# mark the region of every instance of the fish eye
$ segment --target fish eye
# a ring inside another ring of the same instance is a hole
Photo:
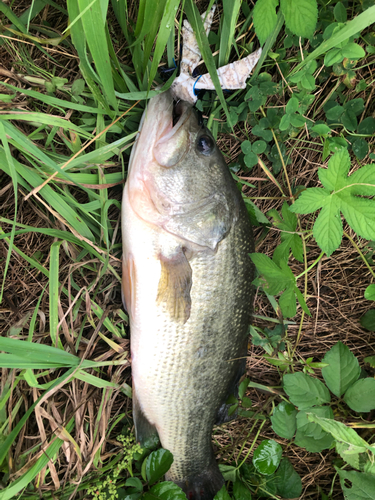
[[[213,151],[215,146],[213,139],[208,135],[204,134],[199,137],[197,141],[197,148],[198,152],[204,154],[204,155],[208,155],[212,154]]]

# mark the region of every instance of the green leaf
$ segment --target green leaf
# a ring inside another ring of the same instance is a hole
[[[284,317],[291,317],[295,316],[296,312],[296,302],[295,293],[293,288],[287,288],[284,293],[280,296],[279,301],[279,305],[281,309],[282,313]]]
[[[283,400],[275,409],[272,416],[271,415],[272,428],[278,436],[287,439],[291,439],[294,435],[296,431],[296,419],[297,411],[294,406],[290,404]]]
[[[226,489],[224,485],[219,492],[215,495],[214,500],[231,500],[231,498]]]
[[[326,353],[323,359],[323,362],[329,365],[322,369],[322,375],[328,387],[332,393],[339,397],[359,378],[360,372],[360,367],[357,359],[347,346],[340,341],[339,341]]]
[[[324,65],[328,67],[341,62],[344,58],[341,49],[337,48],[332,48],[332,49],[328,51],[324,58]]]
[[[346,9],[343,4],[342,2],[339,2],[335,5],[334,10],[334,15],[337,22],[341,23],[345,23],[347,20],[347,14]]]
[[[282,447],[276,441],[272,440],[263,440],[254,452],[253,459],[253,464],[259,473],[269,475],[273,474],[276,470],[280,463],[281,458],[282,454]]]
[[[364,295],[365,299],[370,300],[371,300],[375,301],[375,284],[370,284],[366,289]]]
[[[154,451],[147,457],[146,468],[146,474],[148,482],[151,484],[155,483],[158,480],[168,471],[173,462],[173,457],[170,451],[163,449],[158,450]]]
[[[368,412],[375,409],[375,378],[365,378],[363,379],[357,380],[354,384],[349,387],[345,394],[344,399],[347,405],[353,410],[357,412]]]
[[[329,197],[330,197],[330,193],[328,190],[320,188],[306,188],[300,195],[296,201],[289,209],[292,212],[303,214],[308,214],[313,212],[321,208],[326,204]]]
[[[368,153],[369,149],[369,145],[368,144],[364,139],[360,138],[358,138],[353,142],[352,147],[354,153],[356,157],[360,160],[364,159]]]
[[[245,395],[247,388],[249,384],[250,380],[249,378],[245,378],[240,384],[238,390],[239,399],[242,399]]]
[[[258,155],[263,153],[266,149],[267,145],[266,142],[265,142],[261,140],[257,140],[259,141],[255,141],[252,145],[252,151],[256,154]]]
[[[182,489],[174,483],[169,481],[166,481],[155,485],[151,488],[149,492],[145,493],[142,497],[143,500],[186,500],[186,496]]]
[[[365,57],[365,52],[361,46],[355,43],[347,43],[341,50],[342,53],[345,58],[352,59],[360,59]]]
[[[360,123],[357,130],[358,134],[362,134],[371,135],[375,133],[375,118],[371,117],[367,117]]]
[[[308,420],[317,424],[322,427],[323,431],[330,433],[336,440],[351,446],[352,451],[355,453],[361,453],[365,451],[371,447],[352,429],[344,424],[333,419],[329,419],[318,416],[311,412],[308,416]]]
[[[297,98],[296,97],[292,97],[288,102],[286,106],[286,113],[289,114],[293,113],[297,111],[299,107],[299,102]]]
[[[319,439],[315,439],[307,436],[302,432],[298,430],[295,437],[295,443],[297,446],[305,448],[308,451],[312,453],[318,453],[326,449],[330,448],[334,441],[331,435],[327,434],[323,437]]]
[[[302,492],[302,485],[301,478],[295,470],[290,462],[287,458],[283,458],[280,463],[280,465],[275,474],[275,480],[277,488],[277,494],[285,499],[290,499],[299,498]]]
[[[283,290],[287,287],[295,284],[295,278],[293,274],[286,273],[274,262],[266,255],[254,253],[250,255],[253,262],[257,268],[261,276],[264,290],[271,295],[275,295]]]
[[[331,133],[331,129],[325,124],[316,124],[318,125],[314,125],[311,130],[321,136],[326,136],[326,135]]]
[[[251,500],[252,498],[251,492],[245,484],[238,480],[236,480],[233,485],[233,495],[235,500]]]
[[[279,129],[282,131],[284,131],[288,129],[290,125],[290,122],[291,118],[290,114],[287,114],[283,115],[281,120],[280,122]]]
[[[306,120],[302,115],[298,114],[292,114],[290,118],[290,119],[292,126],[298,128],[303,127],[306,122]]]
[[[372,309],[368,311],[360,318],[360,323],[362,327],[370,331],[374,331],[375,333],[375,309]]]
[[[338,248],[341,242],[343,233],[343,227],[340,215],[339,204],[335,198],[331,197],[321,211],[316,220],[313,229],[313,235],[320,248],[329,256]]]
[[[348,471],[337,469],[337,471],[340,477],[340,483],[346,500],[373,500],[375,497],[375,476],[367,473],[354,471]]]
[[[273,138],[271,130],[265,129],[266,128],[259,126],[261,125],[255,125],[252,129],[252,134],[259,137],[262,137],[265,141],[270,142],[272,139]]]
[[[270,36],[275,28],[277,21],[276,7],[280,4],[278,0],[257,0],[256,4],[253,11],[253,18],[255,30],[256,33],[261,45],[263,45],[268,37]]]
[[[320,425],[312,421],[308,418],[308,414],[312,414],[320,418],[329,419],[333,419],[334,417],[332,409],[328,406],[319,406],[315,407],[307,408],[299,412],[297,416],[297,429],[301,432],[306,436],[319,440],[326,437],[327,432],[322,429]]]
[[[284,389],[293,404],[295,404],[300,409],[308,408],[312,406],[319,405],[330,402],[331,398],[328,389],[321,381],[301,372],[284,375],[283,382]]]
[[[244,156],[244,161],[247,167],[251,168],[252,167],[258,163],[258,159],[257,155],[252,152],[250,152]]]
[[[312,37],[316,27],[318,12],[316,0],[281,0],[280,3],[281,10],[284,16],[287,28],[294,34],[298,36],[308,38]]]
[[[366,463],[368,457],[367,453],[354,453],[351,445],[349,445],[340,441],[336,441],[336,450],[339,455],[350,465],[354,468],[359,470],[363,470]]]
[[[242,142],[241,147],[242,152],[246,155],[252,152],[252,144],[247,140],[246,140]]]

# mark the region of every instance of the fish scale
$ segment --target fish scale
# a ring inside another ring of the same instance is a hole
[[[163,447],[172,452],[174,460],[166,478],[181,486],[190,500],[211,500],[224,482],[215,460],[211,442],[211,436],[214,423],[228,420],[226,400],[235,391],[243,371],[247,348],[247,334],[251,311],[253,270],[249,255],[253,250],[252,232],[246,208],[240,192],[233,181],[223,158],[208,131],[200,127],[192,107],[186,107],[177,124],[170,123],[172,97],[166,93],[152,98],[131,158],[129,175],[124,191],[123,205],[124,293],[130,318],[134,412],[137,439],[144,446],[151,437],[158,435]],[[175,138],[181,142],[181,154],[176,144],[171,144],[172,160],[168,156],[168,142]],[[200,137],[211,147],[201,155],[198,146]]]

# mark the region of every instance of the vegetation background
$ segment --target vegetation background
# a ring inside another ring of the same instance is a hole
[[[242,192],[254,225],[257,253],[253,259],[259,270],[247,370],[238,400],[232,402],[240,418],[214,430],[214,449],[226,477],[228,492],[222,491],[217,498],[297,497],[308,499],[375,499],[374,470],[374,360],[374,263],[375,239],[374,106],[375,8],[372,1],[283,0],[231,1],[218,2],[211,33],[205,37],[199,15],[214,2],[185,0],[117,0],[17,1],[0,2],[0,352],[1,381],[0,416],[0,499],[141,498],[177,499],[180,494],[164,483],[156,484],[170,458],[162,451],[147,456],[134,442],[132,430],[128,324],[120,296],[121,252],[120,223],[121,196],[130,151],[146,101],[163,80],[165,90],[175,77],[180,52],[182,19],[187,16],[197,35],[203,57],[201,74],[243,57],[263,44],[263,56],[244,91],[200,94],[197,106],[212,131]],[[299,372],[310,380],[324,380],[334,396],[324,391],[319,401],[333,412],[322,416],[347,426],[329,430],[322,420],[301,437],[293,434],[304,407],[289,387]],[[353,366],[354,374],[348,384],[367,383],[355,405],[342,389],[344,374]],[[340,389],[334,392],[323,358],[334,345]],[[276,473],[252,458],[263,453],[264,439],[271,443],[270,461],[276,455]],[[282,401],[292,406],[291,416],[283,420],[285,438],[274,420]],[[323,430],[330,438],[328,446],[306,444],[308,438],[317,440]],[[342,444],[348,442],[354,461]]]

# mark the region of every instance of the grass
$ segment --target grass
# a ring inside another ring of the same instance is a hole
[[[320,186],[317,171],[343,142],[349,145],[354,170],[371,161],[375,142],[371,122],[364,121],[374,115],[372,66],[375,50],[369,26],[374,20],[374,6],[363,12],[360,3],[342,4],[349,18],[344,27],[325,40],[322,35],[340,14],[334,5],[320,5],[318,25],[314,39],[300,39],[284,28],[282,13],[265,43],[262,59],[245,90],[227,94],[219,88],[214,68],[248,54],[258,46],[250,18],[252,3],[234,2],[219,4],[210,37],[203,34],[200,13],[212,3],[185,0],[183,13],[177,0],[161,1],[156,11],[151,0],[112,2],[106,13],[106,2],[87,0],[60,2],[35,0],[32,5],[22,1],[0,4],[2,79],[0,91],[0,352],[1,380],[0,413],[0,500],[15,498],[87,498],[87,489],[93,499],[111,470],[119,470],[116,487],[123,487],[130,474],[137,473],[137,457],[131,442],[124,440],[132,429],[128,321],[120,296],[121,262],[120,212],[121,194],[131,148],[147,97],[154,95],[160,69],[179,59],[181,21],[186,14],[198,36],[204,62],[219,92],[201,96],[197,103],[242,188],[255,228],[257,251],[272,256],[285,230],[263,217],[272,209],[280,211],[284,201],[292,203],[302,188]],[[312,316],[308,316],[298,305],[295,317],[282,317],[277,298],[257,289],[254,326],[260,337],[282,319],[284,345],[275,344],[266,358],[260,340],[249,347],[248,372],[252,414],[216,429],[213,437],[220,464],[247,464],[262,438],[276,439],[303,480],[302,498],[316,499],[321,492],[333,498],[343,498],[331,461],[336,458],[335,450],[312,454],[275,434],[268,420],[282,393],[280,368],[271,362],[281,353],[288,362],[287,371],[299,371],[310,357],[317,363],[339,339],[348,345],[361,362],[374,351],[373,333],[362,328],[359,320],[372,306],[362,296],[373,278],[373,244],[361,238],[346,224],[342,245],[328,258],[312,236],[315,215],[298,216],[298,224],[292,232],[302,237],[302,260],[292,256],[287,260]],[[361,57],[324,65],[325,54],[356,35],[352,40],[366,50]],[[299,95],[297,110],[290,113],[290,123],[281,123],[290,99]],[[339,417],[344,423],[361,424],[360,416],[344,412]],[[355,111],[344,106],[357,98],[364,100]],[[326,124],[331,132],[314,133],[313,126]],[[372,429],[361,430],[361,436],[373,443]],[[240,145],[248,140],[254,149],[246,152]],[[309,73],[309,62],[317,60],[316,68]],[[173,74],[161,90],[173,83]]]

